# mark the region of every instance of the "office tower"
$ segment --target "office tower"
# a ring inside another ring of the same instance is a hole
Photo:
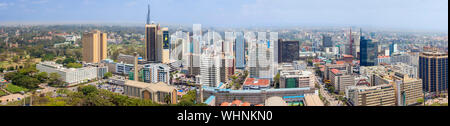
[[[161,43],[162,45],[157,47],[158,51],[158,62],[161,62],[166,64],[170,63],[170,57],[169,59],[170,53],[170,49],[169,36],[169,32],[167,27],[161,28],[161,31],[159,33],[158,37],[162,37],[158,40],[158,43]]]
[[[349,52],[349,53],[346,54],[353,55],[353,50],[354,52],[353,48],[354,40],[352,33],[353,35],[352,30],[350,27],[349,40],[349,50],[348,48]]]
[[[245,50],[244,48],[245,52],[245,61],[247,61],[246,63],[246,67],[249,67],[249,62],[250,64],[249,57],[251,45],[256,43],[257,41],[256,34],[253,32],[245,32],[244,35],[244,44]]]
[[[171,35],[170,40],[170,62],[174,62],[179,61],[181,62],[181,66],[189,66],[190,48],[190,41],[189,32],[186,32],[178,31]]]
[[[419,64],[419,77],[422,79],[423,83],[423,90],[426,92],[433,92],[437,93],[445,91],[449,90],[448,89],[448,54],[435,51],[433,52],[426,52],[420,53]]]
[[[333,47],[332,37],[331,36],[323,35],[322,38],[322,47],[323,49],[327,47]]]
[[[216,54],[212,48],[209,48],[204,51],[206,52],[201,55],[202,59],[200,62],[200,84],[205,85],[203,86],[217,87],[219,86],[221,78],[220,70],[221,64],[221,60],[219,56],[217,55]]]
[[[160,30],[160,26],[156,24],[146,24],[145,29],[146,27],[145,35],[146,33],[145,42],[145,58],[147,61],[156,62],[157,62],[157,33],[159,28]]]
[[[351,86],[346,89],[346,98],[348,98],[350,103],[354,106],[396,106],[395,90],[392,85],[386,84],[383,85],[374,86],[368,87],[370,86]]]
[[[278,63],[279,63],[278,59],[279,43],[278,32],[270,32],[269,34],[270,36],[269,41],[271,53],[272,66],[273,64],[272,70],[271,70],[273,74],[271,75],[274,76],[278,74]]]
[[[393,42],[393,43],[389,45],[389,56],[391,56],[398,51],[398,45]]]
[[[192,75],[199,75],[200,73],[200,62],[201,50],[202,32],[202,25],[200,24],[194,24],[193,27],[193,37],[191,53],[192,53],[190,62],[191,61],[189,69],[189,73]]]
[[[236,32],[235,35],[236,36],[235,43],[236,43],[235,46],[235,64],[237,69],[245,69],[246,62],[245,57],[245,50],[244,35],[240,32]]]
[[[365,37],[361,37],[360,50],[361,48],[360,57],[360,62],[361,66],[374,66],[377,58],[377,47],[378,47],[376,43],[372,42],[372,40],[368,39],[363,38]]]
[[[273,53],[273,46],[271,50],[270,43],[271,42],[266,39],[266,33],[264,32],[259,32],[258,35],[258,40],[255,44],[255,42],[249,43],[249,59],[250,77],[253,78],[259,78],[272,80],[274,72],[273,71]]]
[[[224,71],[226,75],[223,82],[227,82],[225,81],[228,80],[228,77],[233,75],[235,71],[235,61],[234,46],[235,40],[236,38],[234,33],[232,32],[225,32],[225,41],[223,41],[223,47],[222,51],[224,55],[223,60],[224,58],[223,66],[225,67],[225,71]]]
[[[83,36],[82,40],[83,50],[82,54],[83,58],[83,61],[89,63],[98,63],[102,60],[107,59],[107,34],[105,33],[101,33],[100,31],[96,30],[93,31],[88,33],[84,33]]]
[[[283,41],[281,38],[279,41],[280,49],[278,51],[278,61],[281,63],[292,63],[294,61],[299,60],[299,54],[300,48],[299,41]]]

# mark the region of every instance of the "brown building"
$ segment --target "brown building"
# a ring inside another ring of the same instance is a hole
[[[96,30],[93,31],[88,33],[84,33],[82,38],[83,52],[82,50],[83,61],[89,63],[98,63],[103,60],[106,59],[107,59],[107,34],[105,33],[101,33],[100,31]]]

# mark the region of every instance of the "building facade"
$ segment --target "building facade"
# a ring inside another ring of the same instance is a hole
[[[360,44],[360,65],[363,66],[373,66],[375,65],[378,54],[377,53],[377,47],[378,47],[376,43],[372,42],[372,40],[368,39],[363,38],[365,37],[361,37]]]
[[[294,61],[299,60],[299,56],[300,48],[299,41],[283,41],[281,38],[278,43],[280,48],[278,51],[278,62],[281,63],[286,63],[284,62],[290,63]]]
[[[105,33],[101,33],[100,31],[96,30],[93,31],[88,33],[84,33],[82,38],[83,52],[82,50],[83,61],[89,63],[98,63],[103,60],[107,59],[107,34]]]
[[[427,92],[437,92],[435,93],[441,92],[448,91],[448,54],[437,52],[424,52],[420,54],[419,65],[419,76],[423,81],[423,90]]]

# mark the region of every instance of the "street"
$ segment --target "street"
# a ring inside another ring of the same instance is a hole
[[[319,78],[316,78],[316,82],[319,84],[320,88],[320,92],[323,97],[329,102],[329,106],[341,106],[340,102],[338,100],[334,100],[336,99],[326,90],[325,91],[325,86],[322,81],[319,81]]]

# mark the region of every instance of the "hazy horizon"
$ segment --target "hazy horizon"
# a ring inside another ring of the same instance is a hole
[[[186,25],[198,23],[207,26],[235,26],[239,27],[252,26],[366,26],[395,29],[404,29],[432,31],[448,32],[448,0],[375,0],[371,1],[351,0],[319,0],[315,1],[303,0],[151,0],[151,17],[152,21],[163,24],[178,25]],[[0,21],[3,24],[50,24],[54,23],[73,24],[79,23],[88,24],[94,23],[95,24],[110,23],[117,24],[144,24],[146,20],[147,6],[147,0],[1,0],[0,5]]]

